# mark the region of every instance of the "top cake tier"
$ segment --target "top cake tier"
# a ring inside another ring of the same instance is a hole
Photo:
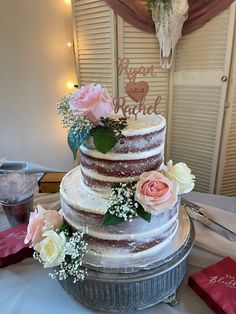
[[[134,182],[138,180],[140,175],[144,172],[159,169],[163,161],[165,136],[166,130],[166,123],[165,118],[160,115],[155,117],[151,120],[143,119],[136,120],[130,119],[128,121],[128,126],[121,132],[125,137],[123,144],[117,143],[116,145],[110,152],[103,154],[97,151],[93,143],[93,140],[90,136],[80,148],[80,156],[82,180],[89,193],[105,198],[109,198],[111,186],[123,182]]]

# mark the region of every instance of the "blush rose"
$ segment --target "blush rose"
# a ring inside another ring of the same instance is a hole
[[[30,246],[33,247],[44,238],[43,233],[46,231],[56,229],[61,227],[63,223],[63,217],[60,213],[55,210],[48,210],[44,209],[41,205],[37,205],[37,207],[35,211],[30,213],[29,223],[28,223],[26,239],[24,240],[25,244],[31,243],[30,244]]]
[[[71,111],[75,115],[83,116],[87,118],[96,125],[99,121],[103,116],[105,118],[110,115],[113,109],[111,97],[109,96],[108,91],[99,84],[95,85],[91,84],[88,84],[77,91],[73,94],[71,99],[69,103]]]
[[[172,207],[175,205],[178,199],[178,195],[177,186],[175,182],[171,182],[169,179],[159,172],[155,171],[149,171],[151,172],[146,172],[141,175],[139,180],[136,186],[135,199],[138,202],[142,205],[145,211],[151,214],[156,215],[163,211]]]

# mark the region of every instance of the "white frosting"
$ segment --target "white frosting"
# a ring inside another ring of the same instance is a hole
[[[164,117],[160,115],[155,116],[155,115],[151,116],[150,116],[139,118],[136,120],[132,117],[127,120],[128,124],[126,128],[122,130],[122,133],[126,136],[142,135],[153,132],[158,131],[164,128],[166,124],[166,121]]]
[[[140,259],[155,254],[159,251],[171,240],[172,240],[177,230],[178,226],[178,222],[176,220],[176,225],[174,226],[174,230],[168,238],[167,238],[159,244],[154,246],[150,248],[139,252],[135,252],[135,253],[130,252],[129,248],[121,247],[119,248],[115,247],[115,248],[108,246],[110,247],[105,248],[103,247],[101,248],[96,245],[97,246],[90,246],[89,251],[90,254],[94,256],[99,256],[101,253],[103,261],[103,265],[105,265],[106,261],[106,259],[109,259],[113,261],[117,259],[120,262],[122,262],[122,259],[125,259],[125,262],[129,259],[135,258],[137,263],[137,258]],[[86,260],[88,260],[92,259],[87,256]]]
[[[157,155],[164,151],[164,143],[159,146],[152,149],[146,151],[133,153],[131,152],[123,154],[121,153],[115,153],[109,152],[105,154],[100,153],[100,152],[95,149],[87,148],[83,145],[80,146],[80,148],[81,152],[85,154],[94,158],[109,160],[123,160],[121,161],[128,160],[135,160],[144,159],[152,156]]]
[[[86,212],[104,215],[106,211],[106,208],[108,200],[103,198],[98,197],[91,192],[91,190],[89,194],[89,189],[86,189],[84,184],[82,182],[82,176],[80,166],[78,166],[65,175],[62,181],[60,188],[60,192],[61,196],[65,202],[79,211],[81,211],[81,209]]]
[[[71,206],[79,210],[83,209],[84,211],[91,212],[99,214],[104,215],[106,211],[105,209],[107,200],[103,199],[100,199],[94,195],[90,194],[87,190],[84,189],[81,183],[81,176],[80,166],[78,166],[65,175],[62,181],[60,189],[60,193],[62,198]]]
[[[106,249],[97,247],[93,247],[89,248],[88,252],[85,256],[85,262],[89,268],[93,268],[100,271],[110,271],[111,269],[113,273],[115,268],[117,273],[124,272],[128,272],[126,273],[137,271],[143,269],[149,269],[153,267],[158,261],[165,259],[170,256],[179,249],[188,238],[190,230],[190,221],[188,216],[185,211],[186,210],[181,210],[178,218],[176,227],[174,232],[165,240],[158,245],[146,250],[141,252],[133,253],[129,252],[127,248],[113,248],[111,247]]]
[[[109,199],[111,194],[111,188],[106,186],[102,187],[97,186],[93,188],[90,187],[85,184],[84,183],[82,179],[81,181],[81,185],[83,185],[83,189],[87,191],[89,193],[93,194],[98,197],[102,198]],[[125,177],[124,180],[121,176],[119,182],[128,182],[129,179],[129,182],[138,181],[139,177],[137,176],[133,176],[135,177]],[[96,176],[97,172],[92,172],[90,169],[90,171],[86,173],[86,171],[84,167],[80,166],[84,173],[89,176],[89,172],[91,176],[91,178],[98,179]],[[103,180],[109,182],[108,178],[112,178],[110,182],[116,182],[112,180],[115,177],[110,177],[106,176],[106,180]],[[164,164],[163,161],[158,169],[158,170],[162,170]]]
[[[111,188],[109,187],[96,187],[96,190],[91,188],[84,184],[84,183],[81,179],[81,185],[83,185],[84,190],[91,194],[92,194],[97,197],[102,198],[109,200],[111,193]]]
[[[91,227],[88,232],[89,236],[93,237],[97,239],[106,240],[113,240],[117,241],[126,240],[130,241],[131,240],[147,242],[155,237],[161,237],[165,231],[171,227],[177,219],[178,213],[175,216],[170,219],[167,223],[162,226],[158,228],[154,228],[154,229],[151,228],[145,231],[140,230],[139,229],[137,233],[124,233],[120,234],[116,233],[105,233],[104,228],[100,228],[96,230],[92,230]],[[80,226],[75,226],[71,220],[70,224],[76,228],[82,227]],[[148,224],[147,222],[143,221],[144,224]],[[133,222],[129,222],[130,224]]]
[[[85,175],[94,179],[105,182],[115,182],[113,183],[126,182],[137,181],[139,178],[139,176],[125,177],[124,177],[106,176],[98,174],[99,173],[95,172],[94,171],[87,168],[81,166],[81,169]]]
[[[169,211],[164,211],[161,217],[152,216],[151,222],[149,223],[137,217],[134,218],[134,222],[123,225],[101,228],[102,221],[102,217],[105,213],[107,209],[108,201],[95,196],[88,193],[81,184],[80,177],[81,177],[79,168],[75,168],[74,170],[64,177],[61,186],[61,206],[66,219],[69,223],[77,229],[83,225],[87,225],[89,229],[89,235],[95,238],[111,240],[136,240],[148,242],[152,238],[162,234],[173,225],[177,218],[177,208],[169,209],[173,212],[171,216]],[[102,216],[87,216],[86,213],[100,214]]]

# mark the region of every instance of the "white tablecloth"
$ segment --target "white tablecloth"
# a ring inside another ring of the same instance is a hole
[[[41,265],[32,258],[28,258],[19,263],[0,269],[0,313],[5,314],[73,314],[102,313],[84,307],[75,301],[64,291],[56,280],[51,280],[48,275],[48,270],[43,269]],[[134,312],[132,313],[147,314],[155,313],[168,314],[183,314],[187,313],[196,314],[202,314],[213,313],[208,307],[187,285],[187,279],[189,275],[200,270],[202,266],[206,266],[217,261],[222,258],[214,255],[195,247],[190,254],[188,272],[183,282],[177,292],[177,297],[180,303],[173,308],[165,304],[160,304],[145,310]],[[223,209],[231,211],[236,213],[236,198],[225,197],[192,192],[186,198]],[[7,221],[2,212],[0,212],[0,229],[7,227]]]

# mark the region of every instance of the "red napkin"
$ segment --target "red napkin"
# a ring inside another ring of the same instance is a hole
[[[26,235],[27,225],[27,223],[19,225],[18,225],[1,232],[0,233],[0,268],[3,267],[19,262],[25,258],[27,257],[31,257],[33,254],[33,249],[29,248],[28,245],[24,245],[24,240]]]
[[[215,264],[208,267],[202,271],[190,276],[188,281],[189,285],[205,302],[215,313],[219,313],[236,314],[236,263],[229,257],[228,257]]]

